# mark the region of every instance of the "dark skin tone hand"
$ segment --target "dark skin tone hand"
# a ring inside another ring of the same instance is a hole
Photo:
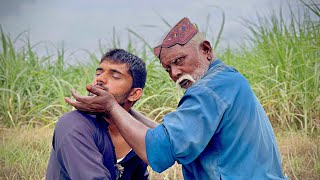
[[[111,119],[117,127],[123,137],[133,149],[140,158],[144,161],[149,164],[146,153],[145,138],[147,132],[149,128],[137,120],[133,117],[124,109],[120,106],[112,95],[106,91],[97,88],[91,85],[86,86],[87,91],[96,95],[97,96],[79,96],[73,89],[71,92],[76,101],[66,97],[65,100],[67,103],[73,106],[77,109],[81,111],[89,112],[94,113],[105,113],[111,117]]]
[[[75,90],[71,90],[72,95],[75,99],[76,101],[69,99],[71,98],[65,97],[65,101],[69,104],[73,106],[77,109],[81,111],[89,112],[94,113],[108,113],[112,106],[117,103],[113,95],[112,95],[106,91],[96,88],[95,87],[91,85],[87,85],[86,87],[87,91],[96,95],[97,96],[80,96]]]

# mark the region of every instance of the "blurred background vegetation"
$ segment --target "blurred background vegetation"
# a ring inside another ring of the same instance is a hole
[[[272,124],[275,129],[282,157],[285,173],[292,179],[320,179],[320,54],[320,12],[319,5],[312,1],[305,4],[305,12],[297,14],[291,11],[291,19],[289,23],[283,20],[281,10],[269,16],[259,16],[259,23],[253,23],[243,19],[243,24],[251,31],[247,35],[247,42],[236,49],[223,49],[216,53],[219,58],[227,64],[236,68],[247,78],[268,115]],[[65,57],[65,48],[57,48],[55,55],[39,56],[34,49],[42,44],[32,44],[28,37],[23,33],[17,37],[11,37],[1,30],[0,72],[0,179],[42,179],[44,176],[51,147],[52,133],[55,123],[62,114],[73,109],[64,102],[64,97],[70,96],[70,89],[75,88],[80,94],[86,94],[85,85],[91,83],[101,56],[89,52],[91,59],[88,63],[84,64],[67,65],[68,57]],[[175,109],[184,91],[177,89],[152,53],[151,47],[135,32],[129,30],[132,36],[137,38],[146,44],[142,48],[136,49],[134,42],[129,42],[126,49],[144,59],[147,65],[148,77],[143,97],[135,104],[134,108],[160,123],[163,115]],[[158,174],[151,171],[151,179],[182,179],[180,165],[176,165],[165,172]],[[115,34],[111,48],[118,47],[119,41]],[[217,48],[220,34],[211,43]],[[23,47],[16,48],[15,44],[23,42]],[[101,54],[107,50],[101,47]],[[223,34],[223,22],[220,30]]]

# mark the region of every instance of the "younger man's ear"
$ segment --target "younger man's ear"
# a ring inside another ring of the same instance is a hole
[[[200,44],[200,48],[205,56],[207,56],[207,60],[211,61],[213,57],[212,48],[210,42],[205,40],[206,41],[204,41]]]
[[[142,88],[133,88],[130,93],[127,99],[132,102],[135,102],[136,101],[142,96],[143,90]]]

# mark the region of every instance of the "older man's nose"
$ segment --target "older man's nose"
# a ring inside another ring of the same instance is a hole
[[[172,67],[171,72],[171,78],[175,81],[179,79],[182,75],[183,74],[181,70],[178,68]]]

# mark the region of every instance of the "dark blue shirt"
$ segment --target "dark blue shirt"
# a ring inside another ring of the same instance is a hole
[[[73,111],[63,115],[59,120],[56,125],[54,132],[52,144],[52,149],[46,175],[46,179],[50,180],[65,179],[117,179],[116,166],[115,168],[116,158],[113,145],[108,130],[108,123],[102,118],[97,118],[94,116],[78,111]],[[141,174],[139,174],[142,178],[146,170],[147,166],[135,153],[130,157],[131,161],[130,166],[124,167],[124,177],[129,177],[121,179],[129,179],[134,172],[141,171],[145,171]],[[139,166],[136,164],[143,164]]]
[[[249,84],[245,78],[234,69],[225,65],[219,59],[211,64],[209,69],[205,76],[186,91],[179,104],[177,110],[164,116],[163,123],[154,129],[148,130],[146,136],[146,147],[148,160],[153,170],[160,172],[168,168],[176,161],[182,164],[184,179],[225,179],[234,179],[238,180],[257,179],[284,179],[282,171],[280,155],[272,127],[266,114],[263,108],[254,94]]]
[[[133,150],[131,150],[120,162],[116,164],[117,170],[117,175],[119,178],[119,180],[130,180],[128,179],[135,180],[147,180],[149,175],[147,168],[148,165],[139,158]]]

